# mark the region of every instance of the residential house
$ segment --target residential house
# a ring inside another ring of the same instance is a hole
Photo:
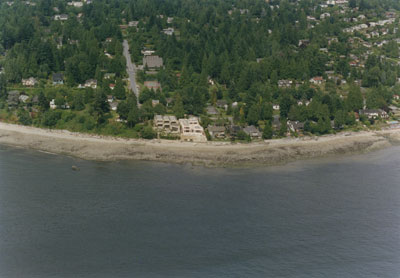
[[[278,104],[274,104],[272,105],[273,109],[274,110],[280,110],[280,105]]]
[[[310,83],[317,85],[321,85],[324,81],[323,77],[319,76],[315,77],[314,77],[310,79]]]
[[[328,78],[329,79],[333,79],[335,75],[335,72],[333,71],[325,71],[325,73]]]
[[[211,138],[216,139],[221,139],[225,138],[225,132],[226,130],[224,126],[221,126],[209,125],[207,128],[208,131],[211,137]]]
[[[10,107],[14,107],[18,105],[19,103],[19,98],[20,94],[19,91],[13,90],[8,92],[7,101],[8,106]]]
[[[159,115],[155,115],[154,120],[154,127],[157,131],[165,133],[175,134],[179,134],[180,132],[180,125],[178,121],[175,116],[171,116],[165,115],[166,116]]]
[[[105,73],[104,75],[104,79],[114,79],[115,77],[115,73]]]
[[[303,130],[304,128],[304,123],[297,121],[290,121],[290,119],[287,123],[287,126],[290,131],[295,132],[299,132]]]
[[[396,16],[396,12],[389,11],[385,13],[385,16],[388,18],[395,18]]]
[[[116,84],[112,83],[110,83],[109,86],[110,89],[113,90],[115,89]]]
[[[51,110],[52,108],[53,110],[57,108],[57,105],[55,103],[55,99],[52,99],[49,104]]]
[[[166,98],[166,106],[169,107],[170,107],[173,102],[173,98],[169,97],[170,98]]]
[[[91,88],[96,89],[97,87],[97,80],[95,79],[88,79],[90,80],[86,80],[84,86],[87,88]]]
[[[58,14],[60,15],[55,15],[54,18],[54,20],[59,21],[64,21],[68,20],[68,15],[64,14]]]
[[[223,108],[225,110],[229,109],[228,108],[228,104],[226,100],[217,100],[216,104],[218,108]]]
[[[351,67],[357,67],[359,65],[359,61],[357,60],[353,60],[355,61],[350,61],[349,64]]]
[[[152,107],[154,107],[158,105],[159,103],[160,105],[160,101],[158,100],[153,99],[152,102]]]
[[[293,82],[292,80],[278,80],[278,87],[281,88],[290,88],[292,86]]]
[[[113,59],[113,56],[107,52],[105,51],[104,53],[107,58],[112,59]]]
[[[142,50],[141,53],[145,56],[150,56],[154,54],[156,52],[154,50],[150,50],[146,49],[148,50]]]
[[[205,135],[203,127],[199,124],[199,121],[197,117],[191,117],[188,119],[179,119],[180,126],[181,130],[181,140],[186,141],[201,142],[205,142],[208,140],[207,139]]]
[[[374,119],[381,118],[385,119],[389,117],[389,116],[386,111],[385,111],[381,109],[362,109],[364,110],[359,110],[359,116],[364,115],[369,119]]]
[[[130,21],[128,24],[129,27],[137,27],[139,23],[139,21]]]
[[[143,57],[143,66],[146,67],[146,66],[149,68],[158,68],[163,67],[163,59],[160,57],[156,55],[151,55]]]
[[[213,106],[207,106],[206,110],[208,115],[218,115],[219,113],[217,109]]]
[[[112,111],[117,111],[118,106],[118,102],[114,101],[109,104]]]
[[[309,45],[310,41],[307,39],[302,39],[304,40],[299,40],[298,46],[301,47],[305,47]]]
[[[273,115],[272,126],[273,126],[277,129],[280,129],[281,124],[280,121],[280,115]]]
[[[338,38],[337,37],[333,37],[331,38],[327,38],[328,42],[328,45],[331,45],[333,43],[337,43],[338,42]]]
[[[63,74],[61,73],[54,73],[52,77],[53,83],[53,85],[62,85],[64,83]]]
[[[253,139],[261,139],[262,135],[261,133],[255,126],[251,125],[252,126],[248,126],[243,129],[243,131]]]
[[[394,116],[397,118],[400,117],[400,108],[397,107],[393,105],[390,105],[389,107],[390,111],[393,115]]]
[[[39,103],[39,99],[38,95],[34,95],[32,99],[31,98],[31,103],[34,105],[38,105]]]
[[[366,19],[366,16],[362,14],[357,17],[359,20],[363,20]]]
[[[163,29],[163,33],[170,36],[174,34],[174,28],[170,27],[169,28]]]
[[[107,102],[112,103],[114,100],[114,96],[112,95],[107,95]]]
[[[22,79],[22,85],[25,86],[33,87],[34,86],[37,84],[37,79],[32,77],[31,77],[27,79]]]
[[[330,17],[331,16],[330,13],[324,12],[326,13],[322,13],[320,16],[320,19],[324,19]]]
[[[72,6],[79,8],[83,6],[83,2],[75,1],[71,2],[68,2],[67,5]]]
[[[19,96],[19,101],[20,101],[24,103],[26,103],[29,98],[29,96],[23,93]]]
[[[236,137],[241,130],[242,132],[242,128],[239,126],[235,125],[231,125],[229,128],[229,133],[231,137],[232,138]]]
[[[49,104],[51,110],[52,108],[53,110],[57,108],[65,109],[69,109],[71,107],[66,103],[65,103],[62,105],[58,107],[57,106],[55,103],[55,99],[52,99]]]

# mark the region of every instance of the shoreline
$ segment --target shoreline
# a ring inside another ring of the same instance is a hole
[[[70,132],[65,130],[50,130],[26,126],[4,123],[0,122],[0,144],[58,154],[72,156],[87,160],[104,161],[131,160],[141,160],[183,164],[188,163],[213,167],[256,166],[265,166],[280,165],[299,160],[363,153],[388,147],[400,143],[400,128],[376,131],[349,132],[317,137],[291,138],[276,139],[246,144],[226,142],[215,142],[199,143],[164,140],[127,139],[121,138]]]

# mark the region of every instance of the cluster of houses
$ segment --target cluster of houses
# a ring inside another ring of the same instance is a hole
[[[179,135],[182,141],[201,142],[206,142],[207,140],[203,127],[200,124],[198,118],[193,116],[186,119],[181,119],[177,120],[176,116],[168,116],[156,115],[154,118],[154,127],[159,133],[173,135]]]
[[[153,120],[154,128],[159,134],[166,135],[179,136],[182,141],[202,142],[206,142],[207,140],[206,134],[204,128],[200,125],[199,118],[192,116],[187,119],[178,119],[174,116],[168,115],[156,115]],[[212,139],[236,138],[239,132],[241,131],[248,135],[252,139],[261,139],[262,135],[261,131],[253,125],[244,127],[232,124],[228,126],[212,125],[208,125],[207,129],[208,133]]]
[[[163,59],[157,55],[154,55],[155,51],[153,50],[145,49],[141,51],[144,56],[143,59],[143,69],[146,69],[146,74],[151,75],[156,75],[158,70],[164,66],[163,61]],[[161,84],[156,80],[152,81],[146,81],[144,82],[144,86],[149,89],[153,89],[154,91],[159,90],[161,91]]]
[[[347,33],[352,33],[356,31],[361,31],[369,28],[370,27],[376,27],[381,26],[381,27],[389,24],[393,24],[395,22],[395,18],[388,18],[390,19],[380,20],[376,22],[369,22],[368,24],[364,23],[350,27],[343,29],[343,31]],[[355,20],[353,19],[352,19],[353,21]]]
[[[29,96],[24,93],[20,93],[20,92],[16,90],[11,90],[13,91],[9,91],[7,97],[7,103],[9,108],[17,107],[20,102],[25,103],[27,103]],[[37,102],[38,100],[37,96],[34,100]]]

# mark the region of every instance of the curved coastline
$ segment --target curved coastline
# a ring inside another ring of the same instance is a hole
[[[49,130],[0,122],[0,144],[77,157],[82,159],[104,161],[129,160],[139,160],[156,161],[172,163],[188,163],[213,167],[236,166],[253,166],[285,164],[292,161],[367,152],[391,146],[400,142],[400,128],[377,131],[370,131],[346,133],[317,137],[289,138],[269,140],[247,144],[224,142],[217,142],[197,143],[163,140],[126,139],[120,138],[99,136],[72,132],[64,130]]]

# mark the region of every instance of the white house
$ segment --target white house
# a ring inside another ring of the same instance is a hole
[[[36,85],[37,84],[37,80],[35,78],[31,77],[27,79],[22,79],[22,85],[25,86],[31,86],[31,87]]]

